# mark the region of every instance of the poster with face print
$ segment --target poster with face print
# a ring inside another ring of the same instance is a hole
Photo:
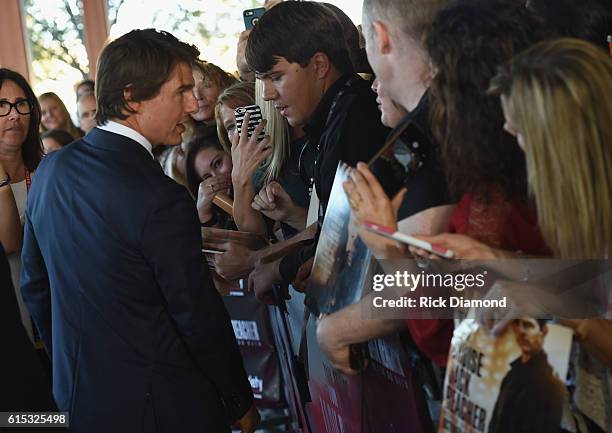
[[[523,316],[512,322],[501,335],[495,336],[473,319],[465,319],[454,331],[444,385],[444,397],[440,418],[439,433],[545,433],[559,432],[564,405],[569,397],[564,381],[567,375],[572,337],[572,330],[546,321]]]

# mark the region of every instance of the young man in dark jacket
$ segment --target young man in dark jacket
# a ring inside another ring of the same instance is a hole
[[[283,2],[265,13],[249,37],[246,53],[248,65],[264,83],[264,99],[271,101],[292,127],[303,127],[308,140],[302,153],[300,172],[312,186],[320,201],[318,212],[318,229],[324,217],[338,163],[342,161],[354,166],[358,161],[368,161],[382,145],[389,131],[381,124],[376,102],[376,96],[370,88],[370,84],[355,73],[340,24],[333,12],[323,5],[312,2]],[[251,287],[261,299],[270,291],[273,283],[293,281],[300,266],[313,259],[318,231],[314,242],[298,253],[269,264],[258,264],[249,277]]]

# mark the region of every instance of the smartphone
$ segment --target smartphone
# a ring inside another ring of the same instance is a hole
[[[250,138],[256,128],[262,120],[262,115],[260,107],[257,105],[251,105],[249,106],[239,107],[235,109],[236,126],[236,130],[239,135],[241,131],[243,123],[246,113],[249,113],[248,136]],[[265,136],[265,132],[266,131],[262,130],[259,135],[258,140],[262,140]]]
[[[257,23],[266,10],[263,6],[262,8],[248,9],[243,11],[243,16],[246,30],[252,29]]]
[[[391,228],[366,221],[363,226],[369,231],[389,239],[396,241],[421,249],[446,259],[451,259],[455,257],[455,253],[451,250],[449,250],[414,237],[395,231]]]
[[[421,143],[425,143],[429,140],[420,132],[420,130],[409,122],[402,125],[395,130],[389,138],[383,147],[369,162],[370,169],[377,178],[386,194],[391,197],[395,196],[406,184],[424,162],[423,153],[420,149]]]

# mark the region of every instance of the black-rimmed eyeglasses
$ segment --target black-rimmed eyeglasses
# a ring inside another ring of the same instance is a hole
[[[31,113],[33,109],[33,104],[29,100],[23,99],[25,100],[20,100],[14,103],[4,100],[0,102],[0,117],[8,116],[13,108],[14,107],[19,114],[26,115]]]

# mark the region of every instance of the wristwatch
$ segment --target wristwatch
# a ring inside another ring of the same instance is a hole
[[[8,173],[7,172],[6,178],[0,181],[0,187],[3,187],[10,184],[11,183],[11,179]]]

